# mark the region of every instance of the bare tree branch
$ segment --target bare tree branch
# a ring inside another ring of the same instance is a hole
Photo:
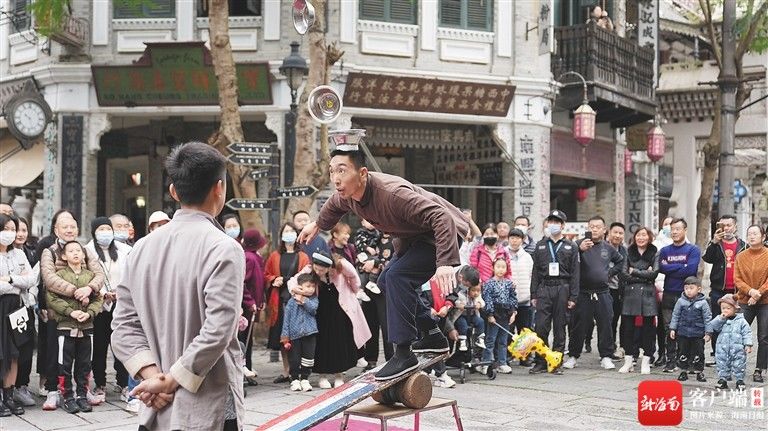
[[[711,0],[699,0],[700,7],[705,16],[705,22],[707,27],[707,31],[710,39],[710,44],[713,50],[714,56],[718,66],[720,69],[722,66],[722,57],[721,48],[717,40],[713,19],[711,4]]]

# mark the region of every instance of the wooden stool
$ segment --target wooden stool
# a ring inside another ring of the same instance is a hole
[[[443,399],[433,397],[429,403],[424,407],[420,409],[413,409],[403,406],[389,406],[381,404],[374,404],[363,406],[358,406],[347,409],[344,413],[340,428],[341,431],[346,431],[348,421],[350,416],[354,416],[367,417],[377,419],[381,422],[381,431],[387,431],[387,420],[412,415],[414,415],[414,431],[419,431],[420,412],[451,406],[458,431],[463,431],[463,427],[459,413],[456,400]]]

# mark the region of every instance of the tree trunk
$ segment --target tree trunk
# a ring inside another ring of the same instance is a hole
[[[228,0],[209,0],[209,19],[210,47],[217,82],[221,114],[219,130],[215,132],[209,137],[208,142],[223,154],[228,155],[227,145],[233,142],[242,142],[244,138],[243,134],[238,102],[238,88],[236,70],[230,43],[228,18],[229,18]],[[248,175],[250,169],[244,166],[228,163],[227,168],[233,187],[233,195],[237,198],[256,199],[257,195],[255,183]],[[238,211],[243,229],[254,228],[264,231],[260,211],[252,210],[250,211]]]
[[[319,190],[323,190],[327,186],[329,179],[327,172],[328,157],[327,144],[327,126],[323,126],[325,133],[321,132],[321,160],[318,162],[314,144],[316,124],[309,114],[307,104],[309,94],[314,88],[327,82],[327,51],[325,35],[325,24],[324,20],[326,4],[326,0],[312,0],[317,19],[307,33],[307,40],[309,51],[309,70],[305,86],[298,103],[298,113],[296,123],[296,148],[293,185],[300,186],[313,185]],[[290,219],[293,213],[299,210],[309,211],[314,201],[314,196],[304,198],[294,198],[289,201],[285,215],[285,219]]]
[[[711,130],[707,142],[703,148],[704,162],[704,167],[702,171],[701,186],[701,192],[697,204],[697,217],[695,243],[704,249],[709,240],[709,236],[712,210],[713,194],[718,171],[720,151],[721,116],[720,113],[720,97],[718,96]],[[698,153],[697,150],[694,155]]]

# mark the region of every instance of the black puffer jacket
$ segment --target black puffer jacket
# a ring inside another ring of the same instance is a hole
[[[656,316],[658,312],[658,306],[656,298],[655,280],[659,272],[658,263],[658,254],[655,246],[650,245],[641,256],[636,245],[632,244],[628,249],[628,254],[623,270],[619,275],[624,287],[622,314],[634,316],[640,315],[645,316]],[[632,268],[631,275],[628,269]]]

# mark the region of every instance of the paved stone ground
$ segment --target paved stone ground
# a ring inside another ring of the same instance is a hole
[[[435,396],[457,399],[465,430],[489,430],[514,429],[537,430],[609,430],[652,429],[639,424],[637,420],[637,387],[642,378],[636,373],[624,375],[601,369],[596,353],[583,354],[576,370],[566,370],[565,375],[529,375],[526,368],[515,366],[511,375],[501,375],[493,381],[477,374],[470,375],[465,384],[459,384],[453,389],[435,388]],[[745,406],[752,400],[747,397],[736,397],[728,392],[714,396],[715,368],[706,368],[708,383],[688,382],[683,383],[684,403],[684,422],[676,429],[695,430],[768,430],[768,411]],[[137,430],[136,415],[125,411],[117,393],[110,391],[107,404],[93,408],[95,412],[73,415],[61,411],[45,412],[39,406],[30,408],[24,416],[0,419],[0,430]],[[245,429],[251,429],[310,399],[321,392],[318,388],[308,393],[292,393],[286,386],[271,383],[281,370],[280,363],[268,363],[269,353],[258,349],[254,354],[254,364],[259,373],[260,386],[248,388],[245,403],[247,411]],[[450,410],[438,410],[422,414],[421,429],[427,431],[455,430]],[[676,374],[663,374],[655,371],[647,380],[675,380]],[[412,419],[392,421],[392,425],[412,430]],[[755,352],[749,357],[748,370],[753,369],[755,357]],[[748,388],[765,388],[752,383],[747,378]],[[38,379],[36,374],[32,379],[34,387]],[[768,402],[768,389],[762,400]],[[456,370],[448,372],[457,378]]]

